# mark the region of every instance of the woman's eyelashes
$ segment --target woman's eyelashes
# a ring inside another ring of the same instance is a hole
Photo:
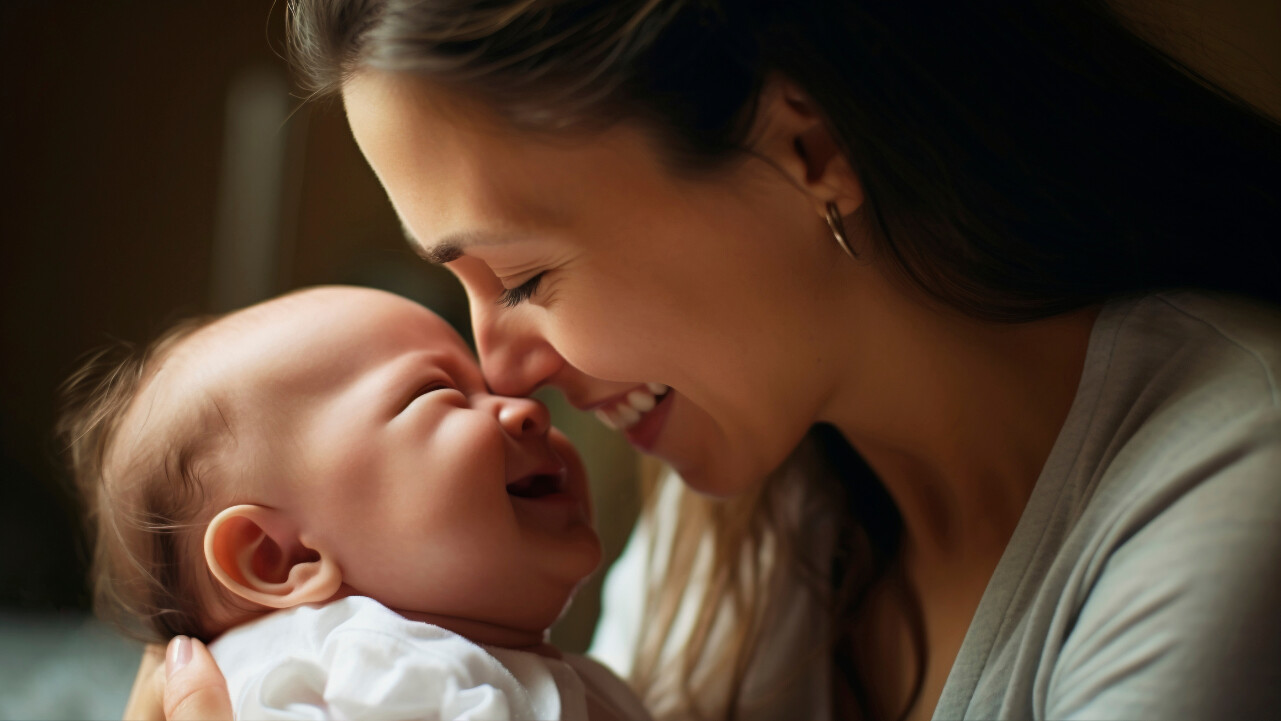
[[[498,303],[508,308],[513,307],[529,299],[536,291],[544,273],[539,273],[515,288],[506,289],[499,295]]]

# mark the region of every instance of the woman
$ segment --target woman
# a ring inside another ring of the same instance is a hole
[[[479,353],[494,391],[519,395],[550,384],[663,461],[693,490],[729,500],[715,505],[692,496],[651,506],[646,528],[658,540],[637,573],[660,584],[641,629],[631,678],[664,713],[764,718],[774,693],[807,716],[906,718],[1254,716],[1279,704],[1281,629],[1273,613],[1281,586],[1281,412],[1275,382],[1281,363],[1276,227],[1281,219],[1281,129],[1129,32],[1102,2],[961,3],[925,8],[900,3],[619,1],[589,3],[300,0],[293,6],[292,51],[318,92],[341,92],[355,136],[424,258],[453,270],[469,293]],[[206,656],[176,643],[167,692],[169,717],[215,716],[225,701]],[[817,640],[778,632],[795,589],[820,622]],[[783,666],[817,685],[759,670]]]

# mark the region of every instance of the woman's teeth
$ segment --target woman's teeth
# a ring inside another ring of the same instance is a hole
[[[612,406],[599,408],[595,412],[598,419],[609,428],[616,430],[626,430],[638,423],[643,414],[651,410],[657,405],[658,399],[668,391],[668,387],[659,383],[647,383],[644,388],[636,388]]]

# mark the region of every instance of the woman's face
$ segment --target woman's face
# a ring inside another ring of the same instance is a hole
[[[496,393],[522,396],[547,383],[561,390],[575,407],[594,411],[622,431],[635,446],[670,463],[696,489],[721,496],[739,492],[777,466],[823,412],[837,362],[818,330],[839,312],[828,291],[839,286],[840,255],[811,199],[770,163],[749,156],[709,176],[682,176],[664,165],[645,134],[626,124],[583,138],[536,137],[507,129],[479,108],[412,76],[365,70],[344,88],[344,99],[355,138],[380,179],[420,253],[456,273],[469,296],[477,346],[488,382]]]

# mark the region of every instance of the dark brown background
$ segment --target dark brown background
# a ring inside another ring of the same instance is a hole
[[[51,440],[54,389],[81,354],[111,338],[145,340],[178,315],[215,308],[211,262],[225,198],[228,91],[249,76],[286,77],[281,55],[283,3],[224,0],[6,1],[0,3],[0,94],[4,208],[0,254],[0,549],[0,610],[85,609],[83,554],[75,533],[74,510],[59,485],[58,452]],[[405,247],[389,205],[349,137],[339,105],[303,106],[287,122],[265,132],[284,149],[278,198],[279,220],[271,229],[275,255],[264,289],[271,293],[314,283],[353,282],[386,287],[425,302],[464,326],[465,304],[448,276],[415,260]],[[1127,0],[1152,33],[1219,79],[1281,115],[1281,4],[1273,0]],[[622,541],[635,500],[633,458],[624,446],[590,422],[557,408],[558,420],[585,449],[596,484],[602,531],[611,550]],[[558,640],[569,648],[583,647],[594,615],[595,589],[581,595],[577,620],[558,630]]]

